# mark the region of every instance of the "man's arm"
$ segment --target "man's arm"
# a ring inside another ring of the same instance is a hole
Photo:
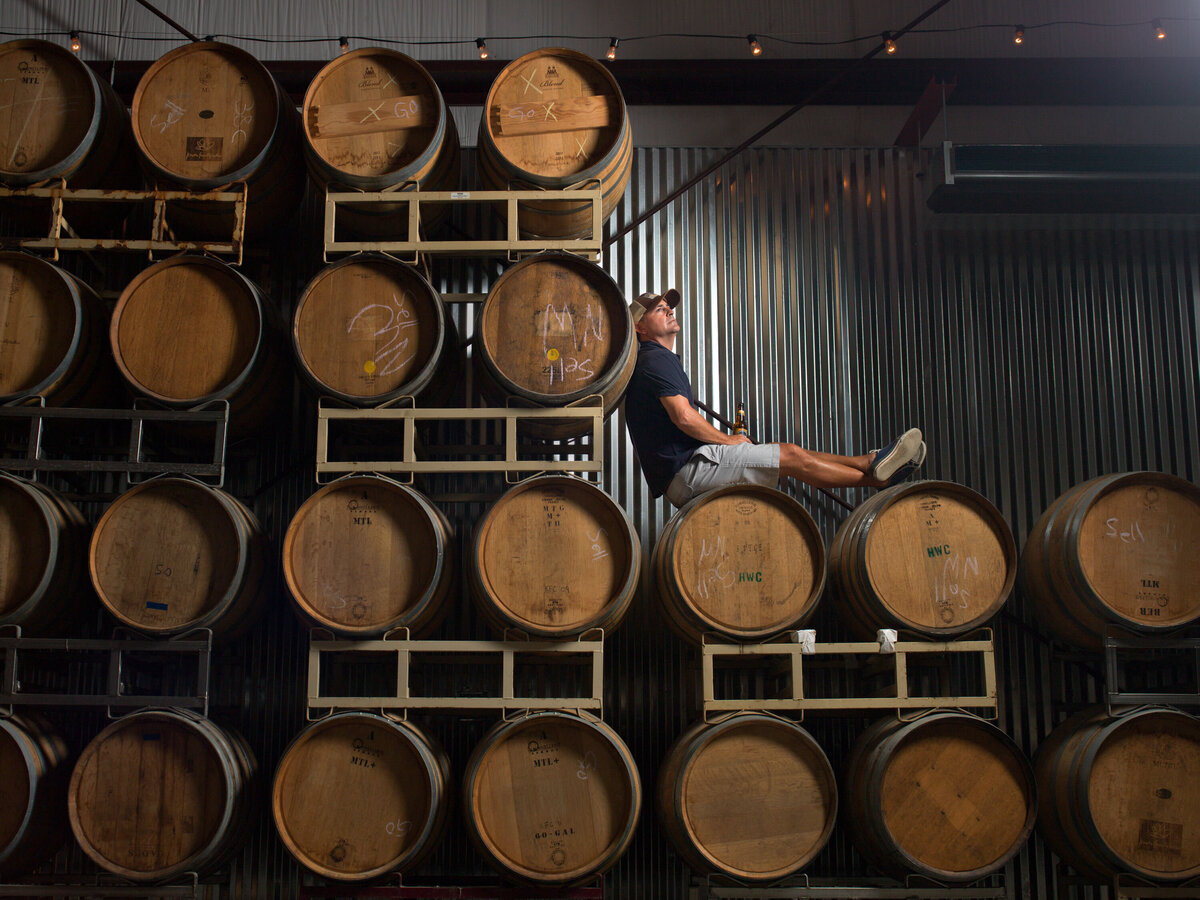
[[[731,435],[714,428],[687,400],[685,396],[676,394],[659,398],[673,423],[683,432],[707,444],[722,444],[726,445],[744,443],[750,443],[750,439],[744,435]]]

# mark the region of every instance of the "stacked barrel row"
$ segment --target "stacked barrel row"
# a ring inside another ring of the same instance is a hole
[[[212,41],[196,42],[171,51],[153,63],[140,80],[128,113],[110,87],[74,55],[48,41],[20,40],[0,45],[0,87],[8,113],[0,119],[0,182],[13,187],[36,186],[64,179],[71,188],[135,189],[145,180],[153,187],[197,192],[244,185],[247,202],[244,226],[250,240],[273,240],[294,215],[309,179],[334,190],[367,191],[414,187],[427,192],[457,190],[460,178],[459,143],[455,122],[435,82],[420,64],[397,51],[369,47],[341,55],[321,69],[308,87],[300,113],[261,62],[234,46]],[[607,69],[586,55],[566,49],[543,49],[515,60],[502,71],[489,90],[479,130],[479,177],[484,188],[562,189],[577,186],[600,188],[605,218],[623,195],[632,159],[632,141],[621,90]],[[582,201],[532,200],[518,203],[518,223],[523,234],[549,238],[577,237],[592,231],[592,206]],[[189,238],[227,239],[234,229],[232,208],[200,199],[172,201],[167,221]],[[373,203],[345,205],[340,218],[361,236],[404,233],[406,205]],[[82,204],[72,212],[102,224],[107,205]],[[422,209],[426,229],[442,223],[448,210],[444,204]]]
[[[1039,749],[1035,769],[1009,736],[981,719],[960,713],[936,713],[911,722],[881,719],[860,735],[847,762],[840,812],[861,851],[880,870],[899,877],[914,873],[945,882],[970,882],[1003,866],[1021,847],[1039,815],[1048,843],[1081,873],[1101,880],[1125,871],[1162,882],[1188,879],[1200,871],[1200,850],[1191,843],[1200,723],[1177,710],[1151,708],[1128,716],[1094,710],[1065,721]],[[1125,473],[1088,481],[1063,495],[1044,513],[1025,546],[1020,578],[1039,619],[1057,639],[1095,649],[1103,633],[1165,634],[1200,616],[1200,586],[1190,563],[1200,545],[1200,491],[1185,481],[1158,473]],[[764,884],[803,869],[824,845],[839,813],[837,779],[820,747],[798,724],[748,711],[695,725],[677,739],[660,770],[657,799],[664,828],[683,857],[697,870]],[[836,534],[830,550],[829,581],[840,619],[862,638],[885,626],[945,640],[979,628],[1001,610],[1018,574],[1015,545],[1006,523],[985,499],[958,484],[918,482],[881,491],[855,509]],[[654,550],[653,573],[667,621],[683,638],[755,641],[810,622],[827,576],[823,547],[813,522],[794,500],[770,489],[744,486],[720,489],[696,499],[668,522]]]

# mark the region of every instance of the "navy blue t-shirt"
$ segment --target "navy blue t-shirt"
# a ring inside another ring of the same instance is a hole
[[[660,398],[676,395],[683,395],[692,406],[695,402],[690,382],[677,355],[657,342],[639,341],[637,362],[625,396],[625,413],[628,429],[643,472],[654,497],[661,496],[676,473],[703,442],[686,434],[672,422]]]

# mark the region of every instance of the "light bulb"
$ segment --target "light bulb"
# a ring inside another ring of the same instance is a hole
[[[482,38],[477,38],[476,43],[478,50],[480,59],[484,60],[488,58],[488,51],[485,40]]]
[[[1015,30],[1013,39],[1014,43],[1019,45],[1023,43],[1024,39],[1024,30],[1022,25],[1017,25]]]
[[[78,53],[81,51],[81,40],[77,31],[71,31],[70,36],[71,42],[70,47],[73,52]]]
[[[341,36],[339,39],[340,54],[344,54],[348,52],[350,48],[349,42],[347,36]]]
[[[607,58],[610,60],[615,60],[619,41],[618,37],[611,37],[610,44],[607,53]]]
[[[750,49],[751,54],[755,56],[760,56],[762,53],[762,47],[755,34],[747,34],[747,39]]]

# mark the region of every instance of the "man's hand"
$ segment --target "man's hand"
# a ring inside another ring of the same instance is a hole
[[[720,444],[727,445],[753,442],[745,435],[731,435],[719,430],[713,426],[681,395],[674,395],[659,398],[671,420],[681,431],[707,444]]]

